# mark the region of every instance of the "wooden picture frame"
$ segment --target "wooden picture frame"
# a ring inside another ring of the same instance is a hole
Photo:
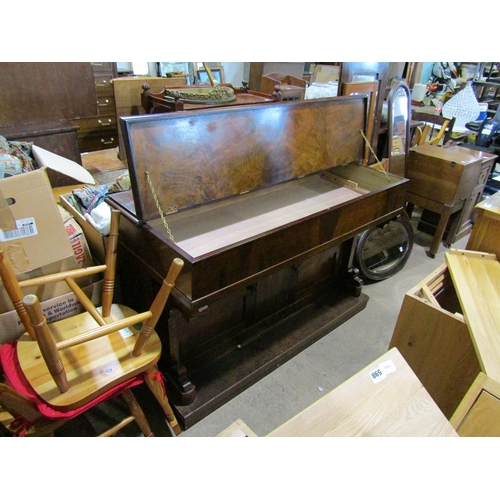
[[[216,82],[220,84],[225,82],[224,75],[223,66],[219,66],[217,67],[209,67]],[[211,83],[207,71],[203,68],[196,68],[197,83]]]
[[[351,95],[364,94],[368,95],[368,103],[366,127],[366,138],[372,146],[374,136],[375,110],[378,87],[378,82],[376,81],[369,82],[363,81],[357,82],[346,82],[342,84],[342,95]],[[370,157],[370,148],[367,143],[364,150],[363,165],[367,165]]]

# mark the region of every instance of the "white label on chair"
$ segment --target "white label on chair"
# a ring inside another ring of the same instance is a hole
[[[0,241],[4,242],[16,239],[33,236],[37,235],[38,233],[34,217],[29,217],[31,218],[27,218],[16,220],[16,229],[8,230],[6,231],[0,230]]]
[[[129,328],[125,328],[120,330],[119,331],[119,332],[122,337],[123,338],[127,338],[133,336],[134,334]]]
[[[386,378],[386,376],[396,370],[395,366],[392,360],[388,360],[382,363],[375,369],[370,372],[370,377],[373,382],[377,383]]]

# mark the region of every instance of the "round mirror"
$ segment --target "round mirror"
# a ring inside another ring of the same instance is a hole
[[[400,216],[396,218],[377,226],[370,228],[362,233],[357,243],[355,253],[355,263],[362,276],[375,281],[379,281],[388,278],[401,270],[406,263],[410,255],[413,245],[413,230],[409,221],[405,216]]]

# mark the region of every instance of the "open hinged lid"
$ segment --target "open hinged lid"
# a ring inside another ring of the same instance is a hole
[[[355,162],[361,163],[364,147],[361,130],[365,131],[366,105],[367,99],[364,95],[338,98],[264,104],[128,117],[120,118],[125,145],[137,220],[142,222],[159,218],[159,211],[154,192],[163,213],[167,214],[202,205],[312,174],[332,167]]]
[[[469,329],[482,371],[500,383],[500,265],[495,255],[481,252],[457,250],[451,250],[445,254],[446,260],[462,309],[466,323]]]

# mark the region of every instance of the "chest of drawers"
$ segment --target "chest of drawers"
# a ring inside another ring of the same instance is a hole
[[[97,115],[93,117],[76,119],[74,122],[79,127],[78,136],[79,147],[81,152],[85,152],[106,149],[118,146],[118,133],[114,95],[114,91],[112,81],[117,75],[115,62],[91,62],[93,72],[97,103]]]

